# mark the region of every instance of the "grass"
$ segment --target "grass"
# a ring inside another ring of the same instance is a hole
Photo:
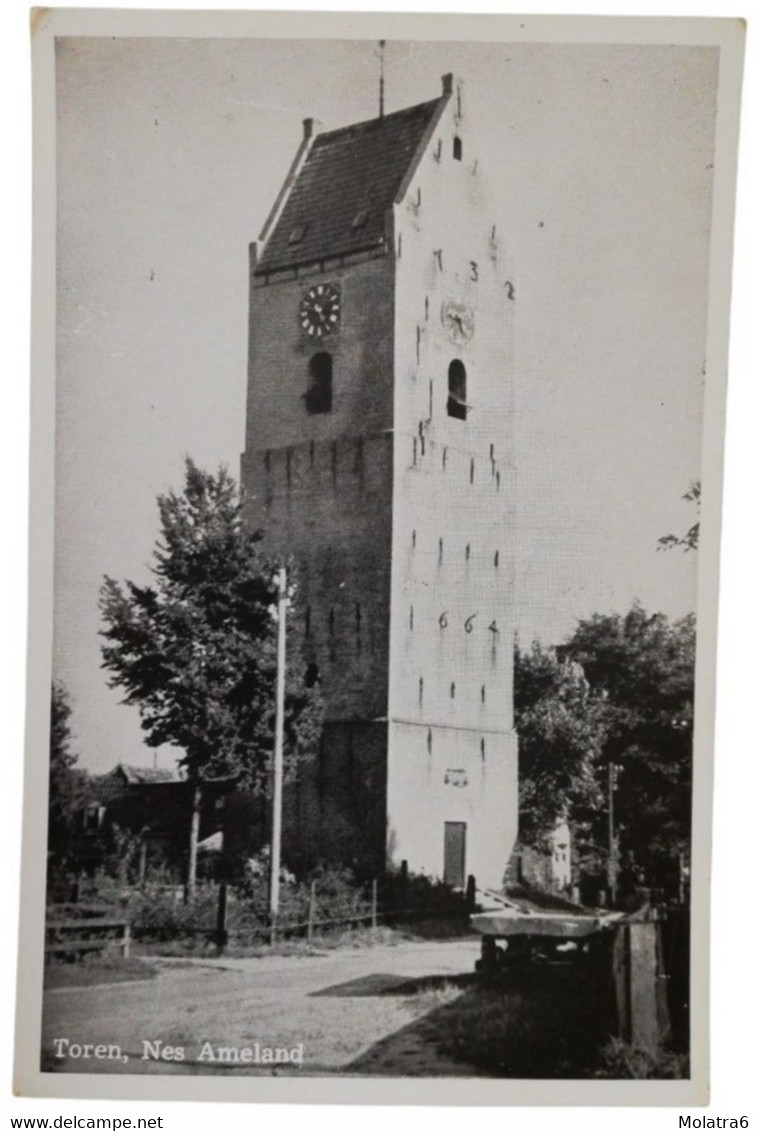
[[[317,956],[328,951],[344,948],[362,948],[380,945],[395,945],[406,940],[405,936],[389,928],[379,927],[374,928],[361,928],[315,936],[311,941],[301,937],[281,938],[272,944],[261,941],[248,944],[232,941],[224,950],[224,957],[231,958],[280,956],[291,957]],[[217,957],[215,943],[187,937],[182,939],[160,942],[144,941],[138,944],[141,954],[152,957],[201,958],[213,959]]]
[[[600,1078],[623,1079],[681,1079],[689,1077],[689,1059],[687,1055],[663,1050],[653,1053],[648,1050],[629,1045],[617,1038],[612,1038],[601,1051],[600,1065],[595,1075]]]
[[[448,921],[424,920],[412,925],[365,927],[332,931],[314,935],[311,941],[301,936],[277,939],[273,944],[263,941],[252,941],[247,944],[233,938],[225,949],[224,957],[231,958],[281,956],[296,957],[314,956],[338,949],[353,949],[377,946],[393,946],[404,942],[475,937],[469,926],[454,928]],[[153,957],[198,958],[213,959],[217,956],[215,944],[204,937],[186,936],[175,940],[159,941],[143,940],[136,944],[141,954]]]
[[[413,1016],[423,1017],[435,1010],[442,1009],[450,1005],[462,996],[465,990],[465,984],[473,980],[474,976],[467,975],[463,977],[459,976],[444,977],[432,980],[406,992],[401,988],[398,992],[403,999],[404,1004]]]
[[[525,1078],[591,1078],[599,1066],[599,1051],[608,1039],[612,1020],[611,1003],[599,980],[584,966],[568,968],[526,966],[511,973],[502,983],[487,987],[478,986],[429,1016],[430,1036],[443,1053],[455,1060],[470,1064],[495,1076]]]
[[[156,972],[151,965],[143,962],[138,958],[125,958],[119,955],[89,955],[76,961],[70,962],[56,962],[45,967],[44,985],[46,989],[55,989],[63,987],[84,987],[109,983],[148,980],[154,977]]]

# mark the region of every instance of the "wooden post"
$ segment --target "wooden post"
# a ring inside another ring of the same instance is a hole
[[[273,793],[272,840],[270,862],[270,899],[271,943],[275,941],[279,906],[280,868],[281,864],[282,806],[284,717],[286,622],[287,582],[286,569],[280,567],[277,577],[277,651],[275,737],[273,768]]]
[[[609,896],[609,905],[616,908],[617,898],[617,869],[616,836],[614,825],[614,792],[616,785],[617,766],[610,762],[608,768],[608,854],[607,873]]]
[[[312,880],[310,885],[308,910],[307,933],[307,939],[309,942],[313,939],[315,915],[315,907],[316,881]]]
[[[629,1044],[655,1054],[669,1032],[669,1018],[659,981],[659,959],[657,943],[658,923],[639,921],[630,923],[618,928],[613,950],[613,970],[618,1020],[618,1035]]]
[[[466,905],[468,913],[470,914],[474,912],[476,901],[476,880],[473,875],[469,875],[467,879],[466,894]]]
[[[660,920],[655,922],[655,984],[657,1019],[658,1039],[660,1044],[667,1046],[671,1045],[673,1033],[672,1019],[670,1011],[668,985],[670,980],[665,961],[663,939],[664,923]]]
[[[131,943],[131,927],[129,922],[127,922],[124,927],[123,943],[122,944],[123,955],[125,959],[130,957]]]
[[[407,860],[403,859],[400,866],[400,902],[401,906],[398,910],[402,922],[404,917],[407,913],[408,883],[408,864]]]
[[[138,880],[140,888],[144,889],[146,883],[147,865],[147,840],[143,837],[140,844],[139,863],[139,871]]]
[[[376,877],[372,881],[371,910],[371,926],[374,931],[377,927],[377,893],[378,883]]]
[[[226,919],[227,897],[227,886],[226,881],[222,881],[219,885],[218,896],[216,932],[216,948],[218,957],[224,954],[227,943]]]
[[[654,1055],[658,1051],[660,1040],[657,995],[657,924],[653,922],[637,922],[629,924],[630,940],[630,994],[631,1016],[631,1044],[645,1049]]]
[[[612,975],[616,1007],[617,1027],[617,1036],[622,1040],[629,1043],[631,1034],[630,982],[629,977],[630,962],[629,951],[629,928],[626,924],[614,929],[614,939],[612,949]]]

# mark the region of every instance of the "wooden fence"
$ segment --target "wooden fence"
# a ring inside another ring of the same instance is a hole
[[[118,949],[125,958],[130,957],[131,937],[131,923],[124,917],[113,917],[111,908],[87,904],[61,904],[49,909],[49,917],[45,927],[46,935],[45,956],[85,953],[101,950]]]

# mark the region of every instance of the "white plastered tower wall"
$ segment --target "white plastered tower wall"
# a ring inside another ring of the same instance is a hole
[[[486,190],[487,169],[467,117],[463,84],[446,76],[443,90],[448,94],[430,128],[424,148],[392,211],[393,251],[395,261],[394,454],[389,686],[388,813],[388,855],[392,864],[405,860],[410,870],[442,878],[448,869],[446,842],[452,825],[461,830],[462,871],[483,887],[499,887],[517,835],[517,740],[513,729],[514,555],[515,478],[512,449],[514,285],[506,235]],[[465,420],[448,414],[449,367],[455,361],[465,368]]]

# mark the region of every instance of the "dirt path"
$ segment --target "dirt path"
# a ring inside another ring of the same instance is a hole
[[[448,942],[405,943],[396,946],[332,951],[319,956],[185,961],[155,960],[159,976],[148,982],[47,991],[43,1016],[43,1068],[54,1071],[141,1073],[326,1074],[349,1071],[395,1075],[465,1075],[471,1071],[444,1058],[426,1037],[420,1019],[455,1000],[470,983],[479,947],[476,940]],[[287,1050],[290,1060],[273,1064],[264,1060],[267,1050]]]

